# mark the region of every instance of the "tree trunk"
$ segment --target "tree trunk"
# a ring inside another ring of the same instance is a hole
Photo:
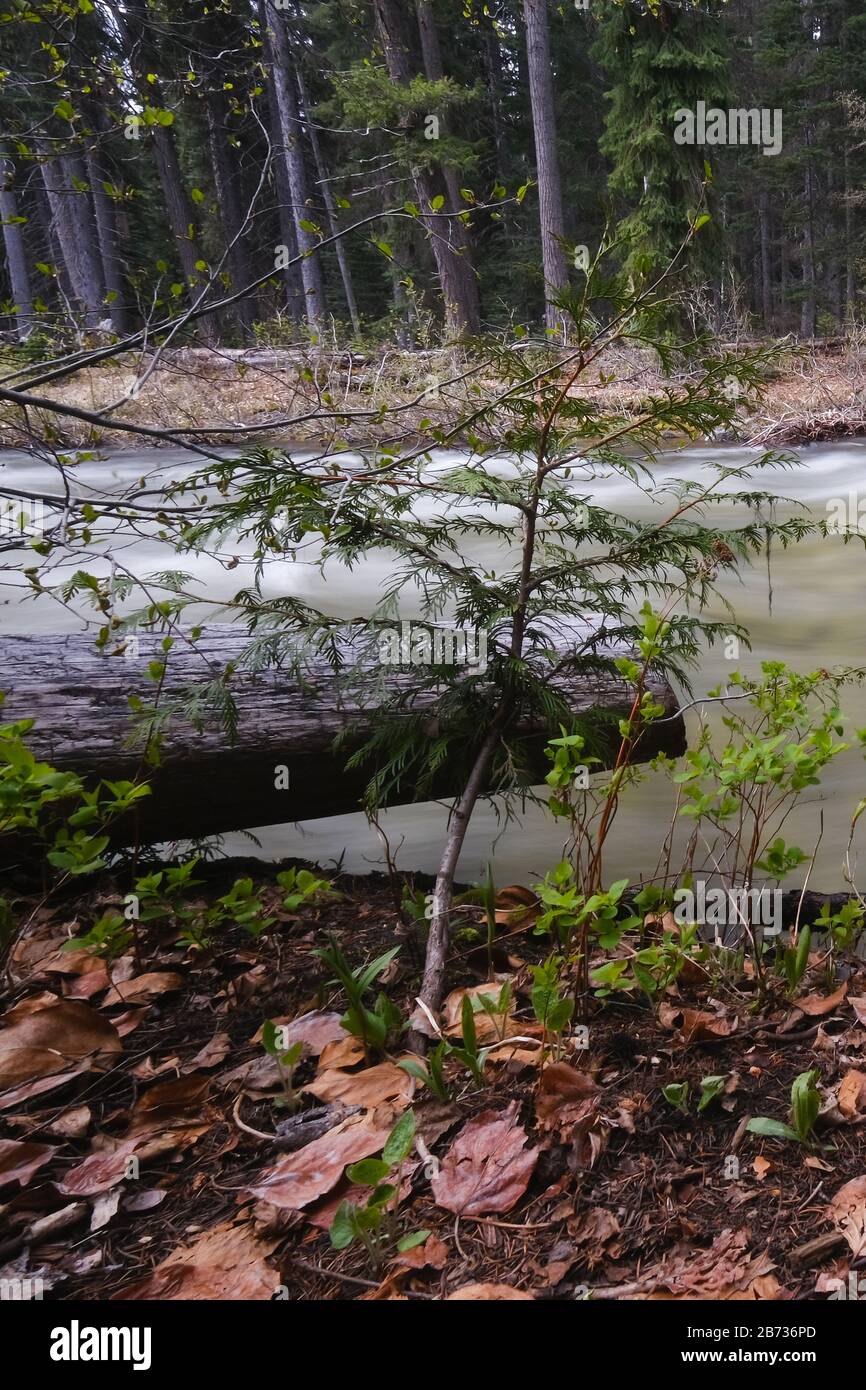
[[[280,141],[290,193],[296,243],[302,257],[301,270],[306,316],[311,328],[317,329],[324,321],[326,306],[320,256],[316,249],[319,238],[302,224],[314,220],[301,139],[302,130],[294,81],[291,47],[286,29],[286,16],[268,0],[260,0],[260,13],[262,28],[267,33],[272,65],[272,77],[280,128]]]
[[[104,288],[95,219],[85,166],[82,159],[68,154],[53,155],[46,143],[39,146],[42,159],[41,171],[50,209],[53,227],[68,274],[76,308],[86,329],[98,327],[104,316]]]
[[[476,332],[478,327],[477,315],[468,299],[465,268],[451,239],[453,232],[448,230],[454,219],[438,217],[434,214],[433,204],[439,196],[436,177],[429,168],[416,165],[411,171],[417,199],[435,260],[445,307],[446,330],[457,336]],[[395,0],[373,0],[376,27],[390,77],[395,84],[408,86],[414,76],[400,9]],[[403,128],[409,131],[408,118]]]
[[[545,321],[548,329],[561,335],[564,328],[563,314],[549,301],[568,286],[568,271],[564,244],[565,230],[556,135],[556,122],[547,7],[547,0],[525,0],[523,4],[537,172],[542,260],[546,294]]]
[[[845,218],[845,249],[846,271],[845,297],[846,317],[848,323],[854,323],[857,317],[855,256],[852,193],[850,175],[850,147],[846,136],[844,156]]]
[[[144,841],[164,840],[358,811],[370,770],[345,771],[349,755],[382,720],[374,694],[361,699],[340,681],[324,657],[306,666],[303,688],[289,669],[270,668],[254,673],[239,666],[228,683],[239,712],[238,735],[230,744],[222,728],[206,726],[201,733],[178,717],[164,727],[159,768],[147,771],[153,793],[141,801],[135,832]],[[39,636],[25,635],[0,638],[0,666],[7,695],[3,719],[35,718],[36,724],[28,739],[37,756],[63,770],[72,769],[92,778],[132,777],[141,764],[141,745],[130,745],[130,696],[153,700],[148,663],[163,656],[160,635],[127,636],[123,655],[98,652],[90,635]],[[239,659],[249,640],[244,632],[231,624],[207,626],[194,647],[178,643],[169,655],[163,694],[168,700]],[[625,715],[633,698],[629,687],[616,677],[559,675],[551,679],[575,716],[600,708]],[[649,729],[637,761],[663,751],[674,757],[685,749],[683,719],[673,718]],[[549,733],[523,725],[533,777],[540,784],[550,767],[543,752]],[[443,799],[453,794],[458,770],[445,764],[432,794]],[[663,681],[649,687],[671,717],[677,713],[676,696]],[[417,673],[394,668],[388,682],[393,691],[415,687]],[[436,692],[413,698],[412,709],[425,708]],[[348,740],[336,753],[333,746],[338,734]],[[487,789],[482,776],[476,795]]]
[[[27,254],[21,224],[16,220],[19,216],[17,198],[14,190],[15,172],[14,162],[0,145],[0,214],[9,280],[19,341],[24,341],[32,330],[35,320]]]
[[[320,140],[314,125],[308,119],[307,130],[317,172],[318,184],[324,203],[329,234],[334,239],[334,248],[348,311],[354,334],[360,335],[361,327],[350,266],[347,257],[344,239],[338,236],[339,228],[336,206],[323,157]],[[309,116],[309,104],[306,86],[300,63],[296,61],[295,68],[300,98],[305,115]]]
[[[768,332],[772,331],[773,320],[770,215],[769,193],[765,188],[760,195],[759,209],[760,229],[761,304],[764,330]]]
[[[105,286],[109,300],[108,309],[114,331],[120,338],[129,331],[129,321],[125,302],[126,286],[119,253],[120,242],[114,205],[104,186],[107,181],[97,146],[93,145],[87,151],[87,172],[93,199],[96,228]]]
[[[254,277],[247,249],[247,238],[250,227],[243,208],[235,170],[229,151],[227,125],[227,104],[222,91],[212,87],[206,97],[206,112],[211,160],[233,292],[252,284]],[[233,305],[231,311],[236,318],[245,340],[251,340],[253,324],[257,317],[255,294],[251,294]]]
[[[282,271],[286,290],[286,308],[294,323],[301,324],[305,321],[304,296],[300,265],[296,260],[298,250],[292,206],[292,200],[285,159],[282,152],[282,141],[279,115],[274,87],[271,82],[267,89],[268,122],[269,134],[273,156],[271,166],[276,197],[281,244],[286,247],[288,263]],[[263,32],[264,63],[270,66],[271,60],[267,34]]]
[[[462,280],[461,297],[474,332],[480,331],[480,308],[477,279],[471,257],[471,239],[468,226],[455,216],[444,232],[454,250],[458,272]],[[415,0],[425,74],[429,82],[441,82],[445,76],[438,33],[430,0]],[[453,166],[445,164],[441,166],[447,194],[446,205],[454,214],[460,212],[464,206],[457,174]]]
[[[816,275],[814,251],[813,173],[811,163],[807,163],[805,168],[804,183],[804,214],[802,240],[802,280],[803,296],[802,300],[800,333],[802,337],[812,339],[816,331]]]

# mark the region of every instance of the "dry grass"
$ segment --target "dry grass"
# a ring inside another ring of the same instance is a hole
[[[81,410],[179,434],[207,428],[212,442],[306,443],[329,446],[339,441],[357,447],[406,444],[426,429],[425,420],[447,429],[503,388],[493,369],[459,348],[413,353],[395,349],[372,355],[278,348],[245,350],[178,349],[166,351],[154,366],[132,355],[117,363],[88,369],[49,389],[52,400]],[[782,345],[778,369],[758,406],[741,413],[737,432],[744,441],[776,445],[848,436],[866,431],[866,335],[856,335],[804,350]],[[579,389],[613,410],[629,414],[650,391],[687,381],[687,372],[663,378],[653,352],[618,348],[605,357],[606,380],[584,378]],[[10,405],[0,417],[0,445],[13,448],[40,434],[65,447],[140,447],[140,439],[106,425],[57,416],[43,409],[24,413]]]

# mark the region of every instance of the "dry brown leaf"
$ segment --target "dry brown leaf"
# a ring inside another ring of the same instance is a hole
[[[37,1171],[50,1161],[56,1150],[51,1146],[31,1141],[21,1141],[0,1139],[0,1188],[16,1183],[22,1188],[26,1186]]]
[[[513,885],[502,888],[497,894],[495,901],[495,923],[512,931],[529,927],[537,920],[541,913],[541,906],[536,894],[529,889],[519,885]]]
[[[851,996],[848,1001],[852,1006],[859,1023],[866,1026],[866,996],[859,996],[855,997]]]
[[[33,1098],[64,1086],[90,1068],[88,1060],[83,1060],[73,1069],[50,1075],[42,1076],[0,1094],[0,1111],[22,1104]]]
[[[357,1104],[369,1109],[386,1102],[399,1102],[402,1108],[408,1104],[414,1089],[413,1080],[405,1071],[391,1062],[385,1062],[359,1072],[349,1072],[334,1070],[323,1072],[303,1089],[325,1103]]]
[[[546,1129],[558,1128],[562,1131],[585,1113],[584,1103],[598,1094],[598,1087],[590,1076],[563,1062],[550,1064],[542,1073],[536,1103],[536,1114],[539,1124]]]
[[[794,1006],[806,1014],[813,1017],[820,1017],[832,1012],[846,997],[848,989],[848,981],[843,981],[839,988],[831,994],[826,996],[816,993],[794,1000]]]
[[[232,1049],[232,1043],[230,1037],[227,1033],[218,1031],[210,1041],[187,1063],[183,1067],[184,1074],[200,1068],[204,1069],[213,1067],[222,1062]]]
[[[844,1116],[851,1118],[866,1110],[866,1074],[855,1069],[850,1069],[844,1077],[840,1085],[837,1100],[838,1108]]]
[[[178,990],[184,983],[183,977],[175,972],[148,972],[129,980],[113,984],[103,1002],[104,1006],[120,1003],[127,1004],[139,1004],[146,1003],[166,993]]]
[[[5,1092],[39,1078],[70,1070],[69,1064],[120,1052],[123,1046],[112,1024],[84,1002],[56,999],[54,1004],[14,1020],[10,1026],[0,1029],[0,1092]]]
[[[440,1170],[431,1183],[434,1197],[438,1205],[459,1215],[468,1216],[506,1212],[512,1209],[525,1192],[535,1167],[539,1150],[526,1147],[527,1133],[517,1120],[518,1104],[513,1101],[504,1112],[485,1111],[467,1123],[445,1155]]]
[[[327,1045],[348,1037],[340,1022],[341,1015],[335,1011],[313,1010],[297,1018],[277,1017],[271,1020],[275,1024],[286,1028],[287,1046],[291,1046],[300,1041],[306,1044],[310,1055],[319,1056]],[[260,1027],[250,1040],[254,1044],[261,1044],[263,1027]]]
[[[140,1097],[133,1108],[128,1136],[142,1135],[187,1126],[201,1118],[201,1111],[209,1090],[210,1078],[199,1075],[186,1075],[155,1084]]]
[[[138,1143],[138,1139],[127,1139],[118,1142],[113,1150],[92,1153],[74,1168],[68,1171],[63,1180],[56,1183],[59,1191],[65,1195],[81,1197],[98,1195],[110,1190],[122,1181],[127,1172],[128,1162]]]
[[[556,1133],[562,1141],[571,1143],[572,1149],[568,1162],[572,1173],[594,1167],[604,1150],[609,1136],[608,1124],[602,1121],[598,1106],[598,1088],[592,1078],[565,1063],[555,1063],[546,1068],[542,1075],[536,1103],[537,1120],[541,1128]]]
[[[833,1197],[827,1209],[827,1217],[844,1237],[856,1258],[866,1252],[866,1175],[862,1175],[844,1184]]]
[[[366,1055],[364,1045],[361,1039],[345,1033],[342,1038],[326,1043],[320,1055],[318,1067],[318,1073],[323,1074],[328,1071],[350,1069],[364,1062]]]
[[[707,1011],[678,1006],[663,1002],[659,1008],[659,1020],[663,1027],[679,1034],[685,1043],[730,1036],[737,1026],[737,1019],[728,1017],[723,1014],[713,1014]]]
[[[534,1301],[534,1295],[504,1284],[490,1283],[465,1284],[447,1296],[446,1301]]]
[[[274,1239],[264,1240],[257,1236],[252,1226],[248,1223],[237,1225],[226,1224],[215,1227],[199,1236],[188,1246],[178,1248],[155,1268],[149,1276],[114,1295],[114,1300],[271,1300],[279,1286],[279,1275],[267,1265],[266,1260],[278,1242]]]
[[[474,1000],[485,996],[495,1003],[498,1000],[504,981],[488,982],[466,988],[458,988],[450,992],[444,1002],[442,1013],[445,1033],[453,1038],[462,1034],[462,1010],[464,996]],[[494,1021],[480,1006],[474,1017],[477,1040],[481,1046],[499,1040],[503,1021],[499,1014]],[[504,1022],[504,1036],[514,1036],[523,1030],[515,1024],[513,1017],[515,1002],[513,995]]]
[[[361,1121],[340,1126],[296,1152],[283,1155],[274,1166],[264,1170],[255,1184],[248,1189],[252,1195],[275,1207],[292,1210],[300,1210],[330,1191],[342,1177],[346,1166],[381,1151],[391,1128],[375,1128]]]
[[[447,1261],[449,1251],[447,1245],[434,1234],[431,1234],[424,1243],[409,1250],[398,1253],[393,1262],[395,1266],[407,1269],[417,1270],[430,1268],[438,1271],[443,1269]]]
[[[106,961],[98,961],[95,968],[84,973],[63,981],[62,991],[65,998],[87,1000],[109,988],[111,981]]]

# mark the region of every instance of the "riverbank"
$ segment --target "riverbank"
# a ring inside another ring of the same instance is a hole
[[[262,347],[251,349],[167,349],[152,357],[130,354],[116,362],[89,368],[38,392],[61,405],[160,431],[171,421],[169,444],[204,430],[210,443],[223,445],[292,444],[320,447],[403,447],[439,428],[455,446],[465,443],[467,433],[453,427],[486,400],[493,400],[506,389],[490,363],[459,348],[409,352],[397,348],[377,353]],[[731,441],[773,447],[847,438],[866,434],[866,339],[856,336],[799,346],[788,340],[778,346],[779,360],[759,404],[740,410]],[[686,386],[695,374],[685,371],[664,377],[654,352],[614,348],[605,359],[605,378],[581,381],[580,393],[627,417],[637,412],[647,393]],[[141,439],[103,423],[58,416],[48,409],[29,409],[26,420],[17,407],[6,405],[0,412],[0,447],[16,449],[43,435],[61,447],[140,447]],[[505,411],[488,428],[495,438],[509,423]],[[7,353],[5,371],[21,364]]]

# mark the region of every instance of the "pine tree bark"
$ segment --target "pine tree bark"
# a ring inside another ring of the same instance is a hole
[[[83,159],[71,154],[54,155],[45,142],[39,145],[42,177],[48,199],[54,232],[68,275],[76,310],[85,329],[97,328],[103,320],[105,291],[98,245],[96,225],[86,168]]]
[[[770,214],[769,192],[765,189],[760,193],[759,208],[760,231],[761,302],[763,323],[765,331],[772,331],[773,322],[772,276]]]
[[[361,331],[361,322],[358,310],[351,270],[346,253],[345,240],[338,236],[339,226],[335,201],[331,188],[318,134],[313,123],[307,122],[307,131],[317,173],[318,184],[324,204],[329,236],[335,239],[333,243],[350,320],[356,337]],[[301,103],[305,114],[309,115],[309,103],[305,80],[300,65],[296,60],[295,70]]]
[[[35,320],[27,254],[21,223],[16,220],[19,216],[18,205],[15,189],[15,163],[0,145],[0,210],[7,267],[19,340],[23,342],[32,330]]]
[[[447,226],[446,234],[457,258],[457,268],[462,280],[461,296],[473,331],[480,331],[480,305],[477,279],[472,261],[470,232],[466,225],[456,217]],[[428,81],[440,82],[445,76],[437,27],[430,0],[415,0],[424,69]],[[441,168],[447,194],[446,205],[451,212],[458,213],[463,209],[464,204],[456,171],[450,164],[443,164]]]
[[[459,255],[450,238],[449,225],[453,219],[445,219],[434,215],[433,205],[440,195],[439,181],[431,169],[417,164],[410,169],[423,224],[428,233],[445,307],[446,330],[457,337],[477,332],[478,323],[471,302],[467,299],[465,269],[460,263]],[[372,0],[377,31],[392,83],[408,86],[414,74],[400,8],[394,0]],[[410,123],[407,118],[403,126],[408,134]]]
[[[568,286],[568,270],[564,246],[565,230],[556,131],[556,121],[547,6],[547,0],[524,0],[523,8],[526,33],[526,46],[537,171],[542,261],[546,292],[545,320],[548,330],[561,335],[564,330],[563,314],[549,301]]]
[[[311,328],[319,328],[327,312],[320,256],[316,250],[318,238],[304,227],[304,222],[313,220],[313,211],[301,139],[302,131],[295,88],[291,47],[286,29],[286,15],[268,0],[260,0],[260,16],[262,28],[267,34],[271,60],[276,109],[279,117],[281,151],[284,162],[290,194],[292,215],[298,252],[302,255],[301,270],[306,318]]]
[[[802,249],[802,285],[803,293],[800,332],[802,337],[810,339],[814,338],[816,329],[816,283],[814,242],[813,170],[810,163],[806,164],[804,180],[804,209]]]
[[[126,285],[120,257],[120,240],[114,205],[104,186],[107,181],[98,146],[94,144],[88,149],[86,157],[87,170],[93,201],[95,221],[104,282],[108,300],[108,311],[114,332],[119,336],[124,336],[129,330],[129,320],[125,301]]]

